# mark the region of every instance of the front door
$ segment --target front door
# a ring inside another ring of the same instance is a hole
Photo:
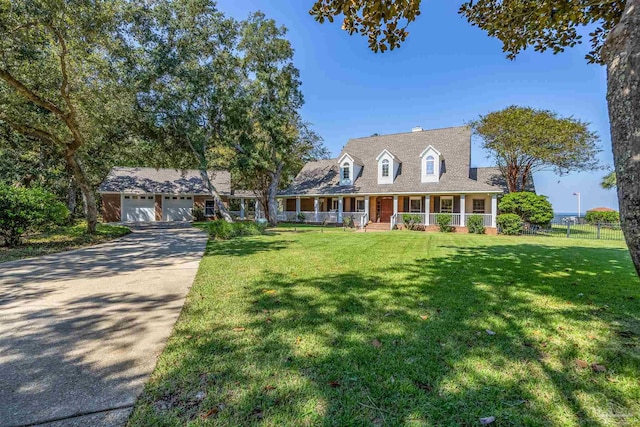
[[[393,214],[393,198],[382,198],[380,202],[380,222],[389,223],[390,219]]]

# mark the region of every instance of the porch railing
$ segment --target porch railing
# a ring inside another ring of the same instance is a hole
[[[337,211],[324,212],[302,211],[299,213],[295,211],[283,211],[278,213],[278,220],[284,222],[296,222],[300,221],[318,223],[343,223]],[[368,220],[368,214],[364,212],[342,212],[342,219],[348,216],[354,219],[354,225],[360,227],[364,227],[364,226]]]
[[[466,216],[466,220],[468,224],[468,218],[471,216],[481,216],[483,219],[483,225],[486,227],[491,227],[492,225],[492,214],[483,214],[467,213]]]
[[[458,213],[430,213],[429,216],[429,224],[433,225],[437,225],[437,218],[441,216],[447,215],[451,217],[451,221],[449,225],[454,226],[460,226],[461,224],[461,215]]]

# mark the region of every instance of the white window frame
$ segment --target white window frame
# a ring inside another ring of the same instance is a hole
[[[486,212],[486,201],[484,198],[480,199],[475,198],[475,199],[472,200],[472,213],[475,214],[485,214]],[[475,204],[475,202],[482,202],[482,212],[479,212],[479,209],[476,209]]]
[[[432,155],[428,155],[426,159],[426,167],[425,171],[426,175],[430,176],[435,175],[435,157]]]
[[[206,199],[204,202],[204,211],[205,217],[213,217],[215,214],[215,200],[213,199]],[[214,212],[210,214],[206,213],[208,212],[208,209],[212,209],[210,210]],[[209,208],[207,206],[208,202],[209,203],[210,203],[213,205]]]
[[[387,159],[383,159],[381,163],[381,176],[384,178],[388,178],[390,175],[390,161]],[[386,167],[386,175],[385,172],[385,165]]]
[[[363,198],[356,198],[355,206],[356,205],[355,211],[358,212],[365,212],[365,199]],[[359,207],[360,203],[361,203],[362,208]]]
[[[422,206],[423,198],[419,196],[411,196],[409,199],[409,212],[412,213],[421,213],[422,211]],[[419,205],[418,210],[413,210],[412,207],[412,202],[414,201],[418,201]]]
[[[339,209],[339,199],[337,198],[331,198],[331,210],[334,211],[338,211]]]
[[[341,172],[341,180],[344,181],[350,181],[350,177],[351,169],[349,161],[345,161],[342,165]]]
[[[440,213],[448,213],[453,214],[454,212],[454,197],[452,196],[440,196],[440,210],[439,208]],[[446,200],[451,201],[451,210],[449,211],[444,211],[443,208],[443,201]]]
[[[421,182],[426,183],[434,182],[433,183],[439,182],[442,159],[441,153],[432,146],[430,145],[420,154],[421,160]],[[432,173],[428,173],[428,169],[430,166],[430,162],[432,162]]]

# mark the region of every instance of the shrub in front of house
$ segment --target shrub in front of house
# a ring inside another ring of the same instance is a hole
[[[515,214],[519,216],[523,222],[531,225],[542,226],[546,226],[550,223],[554,216],[552,206],[547,197],[530,192],[513,192],[505,195],[500,202],[499,207],[499,211],[503,214]]]
[[[348,228],[353,228],[354,226],[354,220],[352,216],[344,216],[342,219],[343,223],[343,227]]]
[[[452,219],[452,215],[446,213],[436,214],[436,223],[438,226],[440,231],[443,232],[453,232],[455,227],[451,226]]]
[[[620,217],[619,212],[615,211],[587,211],[585,217],[586,221],[591,224],[604,223],[610,224],[612,223],[616,223],[620,222]]]
[[[194,208],[192,212],[193,214],[194,221],[198,222],[202,222],[207,220],[206,219],[204,211],[202,208]]]
[[[40,231],[48,227],[64,224],[69,215],[69,211],[64,204],[57,200],[55,195],[41,188],[28,188],[16,187],[6,184],[0,183],[0,242],[9,247],[19,245],[23,236],[27,233]]]
[[[409,230],[418,231],[424,231],[424,226],[422,223],[422,219],[421,215],[415,214],[405,213],[407,214],[402,214],[402,222],[405,228]]]
[[[502,234],[509,235],[516,235],[520,234],[523,228],[522,220],[519,215],[510,213],[505,213],[497,216],[497,224],[499,229]]]
[[[306,218],[305,214],[304,214],[301,212],[296,215],[297,222],[305,222]]]
[[[479,215],[470,215],[467,219],[467,226],[469,233],[478,234],[485,234],[484,218]]]
[[[221,219],[207,223],[207,230],[211,238],[219,240],[229,240],[238,237],[260,235],[265,233],[266,225],[261,223],[251,222],[238,222],[230,223]]]

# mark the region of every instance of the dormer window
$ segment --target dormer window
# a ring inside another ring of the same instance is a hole
[[[426,159],[426,174],[429,175],[435,175],[435,160],[433,156],[429,155]]]
[[[350,180],[350,165],[348,162],[344,162],[342,166],[342,179],[343,181]]]
[[[440,152],[430,145],[420,154],[421,160],[421,182],[426,183],[435,183],[439,182],[441,170],[442,156]]]
[[[339,169],[339,173],[340,185],[353,185],[359,174],[362,168],[362,161],[356,157],[352,156],[345,152],[339,159],[338,163]]]
[[[378,184],[393,184],[394,180],[398,173],[400,164],[400,160],[388,150],[385,149],[376,157],[378,173],[377,171],[378,179]]]

